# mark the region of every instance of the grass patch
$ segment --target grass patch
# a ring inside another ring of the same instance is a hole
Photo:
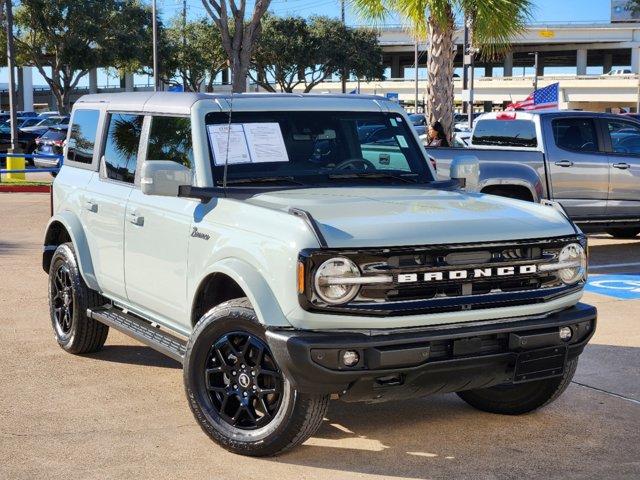
[[[37,181],[28,181],[24,180],[8,179],[2,178],[0,182],[0,186],[3,185],[9,185],[32,186],[47,186],[51,185],[51,182]]]

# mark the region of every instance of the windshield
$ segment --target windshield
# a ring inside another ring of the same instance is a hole
[[[343,185],[345,177],[354,181],[401,182],[425,182],[433,180],[429,168],[409,126],[401,115],[393,113],[361,112],[285,111],[281,112],[233,112],[230,129],[228,113],[209,113],[206,119],[212,167],[216,184],[221,185],[227,159],[227,183],[256,183],[280,180],[293,183]]]

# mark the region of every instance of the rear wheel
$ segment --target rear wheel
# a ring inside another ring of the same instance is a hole
[[[567,362],[563,376],[515,385],[500,385],[488,388],[458,392],[458,396],[470,405],[480,410],[492,413],[512,415],[524,414],[542,407],[557,399],[564,391],[572,380],[579,360],[576,358]]]
[[[73,243],[65,243],[57,247],[53,255],[49,272],[49,303],[51,320],[55,338],[60,346],[68,352],[76,354],[95,352],[102,348],[108,335],[109,327],[88,317],[86,312],[88,308],[98,306],[104,303],[103,297],[97,292],[88,288],[81,275],[78,268]]]
[[[640,228],[634,227],[629,228],[612,228],[606,232],[615,238],[624,239],[632,239],[637,237],[640,232]]]
[[[295,390],[278,366],[266,341],[263,328],[259,323],[247,298],[228,301],[214,308],[202,317],[196,326],[188,345],[184,365],[184,380],[186,392],[193,414],[206,434],[224,448],[235,453],[252,456],[266,456],[278,454],[301,443],[311,436],[319,427],[328,407],[328,396],[303,394]]]

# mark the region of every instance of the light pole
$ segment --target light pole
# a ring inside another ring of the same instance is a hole
[[[159,82],[158,61],[157,38],[157,13],[156,0],[152,0],[152,31],[153,53],[153,64],[154,86],[154,91],[159,91]]]
[[[538,75],[539,55],[539,51],[538,53],[537,51],[533,53],[534,57],[534,76],[533,85],[534,91],[538,89]]]
[[[418,81],[419,83],[418,66],[419,61],[418,48],[418,42],[416,38],[414,46],[414,65],[415,69],[414,76],[415,77],[414,106],[415,110],[414,113],[418,114],[418,108],[419,88]]]
[[[15,65],[14,55],[13,30],[12,1],[10,0],[5,1],[6,6],[7,42],[7,60],[9,87],[9,97],[10,117],[11,147],[8,153],[20,153],[20,149],[17,146],[17,131],[15,85],[14,69]]]
[[[341,84],[342,94],[346,93],[346,70],[343,64],[341,72]],[[345,23],[345,0],[341,0],[341,21],[344,27]]]
[[[186,50],[186,10],[187,12],[186,5],[186,0],[183,0],[182,11],[182,41],[183,55]],[[187,90],[187,83],[186,70],[183,77],[183,91],[186,92]]]
[[[463,66],[463,91],[465,91],[468,96],[468,101],[463,104],[463,112],[466,104],[466,112],[468,115],[468,120],[469,128],[472,129],[473,125],[473,113],[474,97],[473,93],[474,85],[474,58],[475,50],[472,44],[471,19],[465,16],[464,25]]]

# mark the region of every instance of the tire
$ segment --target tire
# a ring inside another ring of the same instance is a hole
[[[222,303],[205,314],[197,324],[187,346],[183,370],[185,389],[191,410],[204,432],[213,440],[227,450],[238,454],[250,456],[272,456],[285,451],[305,441],[319,428],[328,408],[329,396],[304,394],[296,391],[277,366],[268,346],[264,332],[248,299],[242,298]]]
[[[92,353],[100,350],[103,346],[108,335],[109,327],[88,317],[86,313],[87,308],[99,306],[105,303],[104,299],[99,293],[88,288],[83,279],[78,269],[74,247],[72,243],[64,243],[57,247],[52,258],[49,274],[49,301],[50,315],[55,338],[59,345],[69,353],[78,354]]]
[[[616,228],[608,230],[607,229],[607,233],[613,237],[619,239],[632,239],[637,237],[640,232],[640,228],[629,227],[631,228]]]
[[[482,411],[499,414],[512,415],[518,415],[530,412],[551,403],[563,393],[571,381],[576,370],[578,359],[576,358],[567,362],[564,375],[560,377],[514,385],[501,385],[483,389],[456,392],[458,396],[468,404]]]

